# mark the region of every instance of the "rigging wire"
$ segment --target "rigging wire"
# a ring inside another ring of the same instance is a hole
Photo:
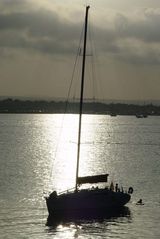
[[[81,47],[80,47],[82,39],[83,34],[84,24],[83,26],[80,37],[78,48],[76,58],[74,63],[73,70],[70,83],[67,97],[65,108],[65,113],[66,113],[68,105],[70,95],[72,86],[73,84],[74,77],[77,64],[78,60],[78,57],[81,50]]]
[[[91,45],[93,53],[93,57],[94,56],[92,60],[93,68],[92,68],[94,79],[95,95],[97,94],[97,99],[98,101],[98,97],[100,101],[104,101],[104,88],[102,86],[102,78],[100,73],[101,73],[98,66],[97,68],[96,65],[100,65],[99,63],[99,59],[96,46],[95,41],[96,37],[95,35],[94,28],[92,28],[90,29],[91,39]]]
[[[96,88],[95,84],[96,80],[95,67],[94,55],[93,44],[91,30],[90,24],[89,26],[89,36],[91,51],[91,73],[92,71],[91,76],[93,91],[93,101],[95,101],[96,95]]]
[[[57,145],[56,146],[54,157],[55,160],[56,158],[59,146],[62,133],[63,126],[65,117],[66,112],[67,113],[69,103],[70,93],[71,95],[71,90],[73,83],[75,72],[77,64],[78,58],[80,51],[81,48],[80,47],[83,35],[84,23],[82,29],[80,36],[80,38],[79,42],[76,56],[73,68],[72,74],[71,76],[71,80],[69,85],[67,97],[65,103],[63,118],[62,119],[60,129],[60,134]],[[51,182],[51,180],[53,175],[53,168],[54,162],[52,161],[50,176],[49,178]]]
[[[82,40],[84,32],[84,23],[82,29],[82,31],[81,32],[79,44],[78,49],[78,54],[77,54],[75,63],[72,75],[72,82],[73,80],[73,79],[75,75],[76,67],[79,63],[79,56],[81,56],[82,49],[81,44],[82,44]],[[77,88],[78,84],[77,83],[80,77],[80,75],[81,71],[80,71],[76,73],[78,74],[77,75],[74,89],[73,94],[73,101],[76,97]]]

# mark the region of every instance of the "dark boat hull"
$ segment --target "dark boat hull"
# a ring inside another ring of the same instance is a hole
[[[52,194],[48,197],[46,199],[47,206],[49,214],[50,217],[65,216],[82,216],[91,217],[97,215],[97,216],[103,214],[109,214],[113,213],[117,211],[125,205],[130,200],[130,196],[128,193],[118,192],[111,191],[107,189],[97,189],[93,190],[82,190],[78,192],[76,192],[68,193],[57,196]]]
[[[110,211],[100,210],[102,211],[92,210],[86,210],[85,212],[77,211],[75,213],[75,211],[68,213],[59,214],[49,215],[48,216],[46,223],[47,226],[52,227],[57,226],[60,224],[64,224],[70,222],[78,223],[83,221],[84,222],[90,223],[95,222],[101,222],[105,220],[118,218],[121,217],[125,217],[130,218],[131,214],[129,208],[125,206],[121,206],[123,207],[119,207],[114,210]]]

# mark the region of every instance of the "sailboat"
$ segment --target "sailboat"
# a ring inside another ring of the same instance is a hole
[[[57,194],[55,190],[50,195],[46,197],[46,202],[48,210],[49,215],[50,219],[58,216],[75,215],[90,216],[99,214],[103,213],[104,214],[115,212],[121,208],[127,203],[128,203],[131,197],[132,189],[130,187],[128,192],[121,191],[116,188],[115,190],[113,184],[109,187],[100,188],[96,187],[92,187],[87,189],[80,189],[80,185],[85,184],[92,184],[103,183],[107,182],[108,174],[92,175],[87,176],[83,177],[79,177],[79,168],[81,133],[82,118],[83,98],[84,85],[85,75],[85,70],[86,48],[87,34],[88,14],[90,6],[86,6],[84,36],[83,49],[82,68],[81,81],[79,115],[78,144],[77,151],[77,155],[76,176],[75,185],[74,189],[70,190]]]

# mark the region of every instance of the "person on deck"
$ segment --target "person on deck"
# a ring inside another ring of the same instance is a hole
[[[118,183],[116,183],[115,190],[117,193],[118,191]]]
[[[113,191],[114,191],[114,185],[112,181],[110,185],[110,190]]]

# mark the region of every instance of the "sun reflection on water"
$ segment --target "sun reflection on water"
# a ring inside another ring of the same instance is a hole
[[[78,120],[79,116],[76,114],[58,114],[53,116],[49,115],[45,123],[46,127],[45,134],[49,154],[51,177],[48,179],[49,183],[48,188],[60,192],[74,187],[75,185],[76,166],[77,156],[78,125]],[[79,176],[85,176],[98,174],[109,173],[110,175],[109,179],[109,183],[116,178],[116,174],[117,170],[114,167],[113,161],[118,160],[120,156],[115,149],[120,146],[117,144],[118,138],[115,138],[115,133],[112,126],[113,120],[108,116],[88,115],[86,114],[82,116],[81,148],[80,151]]]
[[[60,124],[50,128],[54,131],[54,127],[59,127],[59,137],[57,133],[56,143],[55,141],[55,134],[49,133],[50,141],[54,141],[54,156],[51,158],[54,158],[53,166],[52,171],[52,179],[51,177],[53,188],[58,191],[62,191],[71,188],[75,186],[76,163],[77,157],[77,151],[78,129],[78,115],[74,114],[69,114],[64,116],[60,115],[56,115],[56,122],[58,121]],[[80,154],[79,175],[81,176],[86,175],[90,175],[98,173],[104,173],[100,170],[102,169],[101,165],[98,165],[98,154],[99,140],[97,137],[97,131],[98,129],[96,125],[97,120],[93,116],[87,115],[83,115],[82,120],[81,145]],[[54,137],[53,139],[50,138]]]
[[[55,144],[53,147],[55,148],[54,157],[54,159],[52,171],[52,182],[53,186],[57,191],[61,191],[74,187],[75,181],[76,156],[77,148],[77,143],[76,145],[78,134],[77,135],[78,125],[78,117],[79,116],[70,114],[71,115],[57,115],[59,123],[59,135]]]

